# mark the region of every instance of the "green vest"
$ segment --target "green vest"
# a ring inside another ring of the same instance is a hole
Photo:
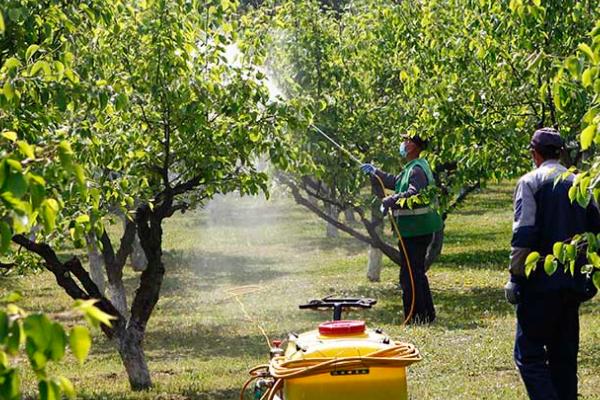
[[[443,227],[443,222],[439,212],[428,206],[423,207],[416,207],[412,209],[405,208],[393,211],[402,237],[412,237],[425,235],[440,231]],[[405,192],[409,187],[410,177],[413,169],[417,166],[421,167],[426,175],[429,185],[434,185],[435,183],[431,169],[428,163],[425,159],[415,159],[408,163],[402,172],[400,179],[397,180],[395,191],[398,193]]]

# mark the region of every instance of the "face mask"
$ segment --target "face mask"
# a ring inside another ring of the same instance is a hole
[[[407,142],[403,142],[400,147],[399,150],[400,156],[404,158],[406,158],[408,154],[406,143]]]

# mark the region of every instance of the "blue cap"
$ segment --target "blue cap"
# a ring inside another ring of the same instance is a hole
[[[545,127],[535,131],[531,140],[529,147],[534,149],[549,148],[561,149],[564,145],[564,141],[557,130],[553,128]]]

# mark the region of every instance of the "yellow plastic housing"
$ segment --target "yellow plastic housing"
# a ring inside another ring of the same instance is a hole
[[[407,400],[406,367],[376,367],[374,368],[362,368],[345,371],[341,370],[299,378],[287,379],[284,385],[284,400]],[[333,336],[320,335],[317,330],[304,333],[297,338],[291,337],[285,355],[288,360],[298,360],[314,358],[363,356],[392,346],[387,337],[370,330],[360,334]]]

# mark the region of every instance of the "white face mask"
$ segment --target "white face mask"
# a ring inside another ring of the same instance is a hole
[[[408,151],[407,147],[406,142],[403,142],[400,147],[399,149],[399,153],[402,158],[406,158],[408,155]]]

